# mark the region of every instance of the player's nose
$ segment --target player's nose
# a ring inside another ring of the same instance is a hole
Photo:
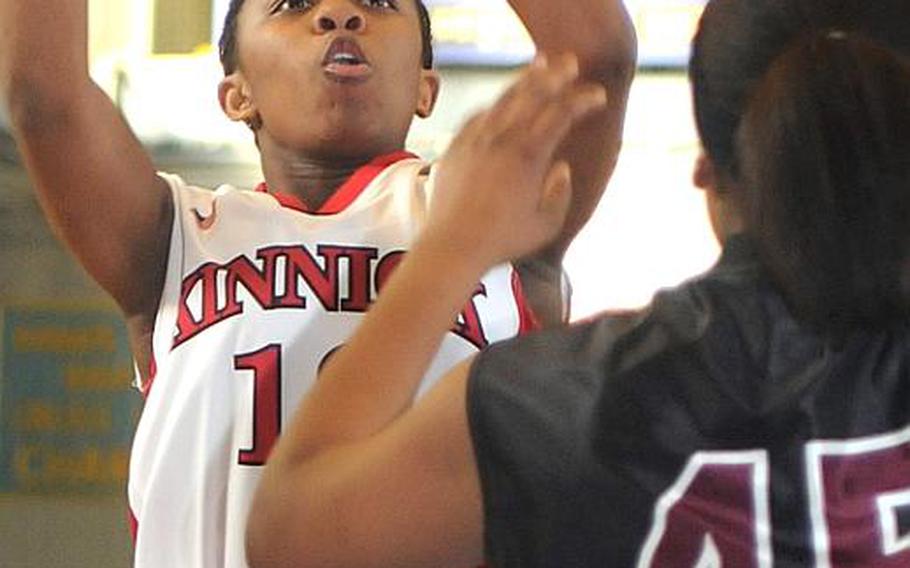
[[[318,4],[313,20],[318,34],[338,30],[343,30],[355,32],[364,30],[366,23],[363,13],[356,4],[347,0],[324,0]]]

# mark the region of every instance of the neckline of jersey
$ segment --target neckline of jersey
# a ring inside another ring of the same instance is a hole
[[[362,193],[371,182],[389,166],[406,159],[415,159],[419,157],[409,151],[398,151],[375,158],[355,171],[332,195],[322,206],[317,209],[312,208],[301,198],[293,194],[274,191],[272,192],[264,180],[255,188],[256,192],[267,193],[276,199],[282,206],[312,215],[332,215],[340,213],[347,209]]]

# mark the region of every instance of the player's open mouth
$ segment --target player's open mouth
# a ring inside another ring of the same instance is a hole
[[[322,64],[326,74],[332,78],[343,81],[353,81],[364,80],[372,74],[372,67],[357,42],[350,38],[339,37],[333,40],[326,51]]]

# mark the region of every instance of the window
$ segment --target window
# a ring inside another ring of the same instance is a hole
[[[186,54],[194,52],[201,47],[210,45],[212,36],[212,21],[213,11],[212,0],[156,0],[154,11],[153,36],[153,54]]]

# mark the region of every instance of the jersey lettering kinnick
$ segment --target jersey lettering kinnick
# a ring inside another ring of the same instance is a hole
[[[241,290],[263,310],[288,309],[322,309],[327,312],[364,313],[402,259],[402,251],[392,251],[381,256],[378,248],[323,244],[315,246],[315,255],[303,244],[291,246],[272,246],[258,250],[253,260],[242,254],[225,264],[206,263],[184,278],[182,284],[173,347],[177,347],[216,324],[244,313],[245,303]],[[474,298],[487,296],[486,286],[480,283],[451,330],[481,350],[489,343]]]

